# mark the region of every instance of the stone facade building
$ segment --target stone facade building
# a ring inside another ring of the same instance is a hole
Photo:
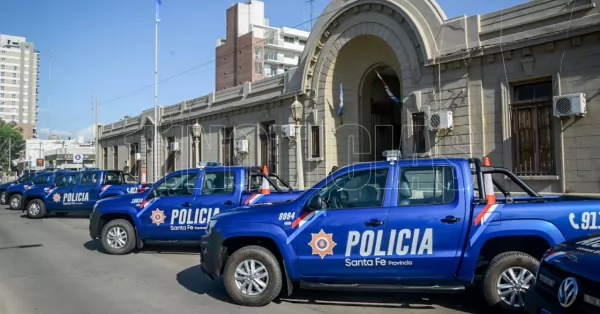
[[[305,186],[310,186],[326,176],[332,167],[380,159],[382,150],[401,149],[405,158],[489,156],[493,163],[514,170],[539,191],[594,193],[600,192],[600,131],[596,125],[600,116],[600,17],[597,0],[537,0],[483,15],[448,18],[434,0],[333,0],[314,26],[299,65],[284,74],[220,91],[160,109],[159,120],[160,135],[158,139],[160,176],[177,169],[193,167],[196,157],[192,127],[196,122],[202,126],[199,160],[248,165],[264,164],[294,184],[301,174]],[[152,179],[152,144],[153,109],[134,117],[100,127],[100,167],[123,169],[123,161],[140,152],[142,159],[140,169],[146,169]],[[584,93],[587,100],[587,113],[583,116],[554,117],[553,112],[553,96]],[[281,136],[294,122],[290,107],[294,103],[302,105],[300,137],[291,138]],[[434,131],[429,129],[434,113],[448,113],[453,117],[453,128]],[[238,154],[233,145],[238,140],[248,140],[249,153]],[[403,104],[395,104],[386,93],[378,73]],[[343,99],[343,112],[338,113]]]

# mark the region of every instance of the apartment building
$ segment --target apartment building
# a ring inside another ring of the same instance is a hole
[[[22,128],[24,132],[24,139],[37,138],[36,125],[37,121],[39,80],[39,52],[34,49],[34,44],[29,42],[23,37],[0,34],[0,118],[8,122],[16,122],[18,126]]]
[[[216,77],[215,82],[217,91],[240,85],[246,82],[252,82],[283,73],[289,69],[297,66],[310,32],[286,27],[273,27],[269,25],[269,21],[264,15],[264,5],[262,1],[251,0],[246,3],[237,3],[228,9],[226,15],[226,38],[218,40],[216,50]]]

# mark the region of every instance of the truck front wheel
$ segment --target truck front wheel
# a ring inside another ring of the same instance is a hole
[[[17,210],[21,208],[22,195],[20,194],[15,194],[10,197],[9,204],[11,210]]]
[[[275,299],[281,292],[283,280],[282,273],[278,260],[268,249],[260,246],[248,246],[240,249],[233,253],[229,258],[225,266],[223,275],[225,288],[229,295],[236,303],[246,306],[265,306]]]
[[[46,207],[43,201],[38,199],[35,199],[30,201],[27,205],[26,212],[27,217],[33,219],[38,219],[43,218],[46,214]]]
[[[116,219],[110,221],[104,225],[100,237],[101,245],[104,251],[112,255],[123,255],[132,252],[136,246],[136,235],[135,230],[130,222],[124,219]]]
[[[539,263],[535,258],[528,254],[516,251],[512,251],[499,254],[492,259],[484,275],[482,288],[484,296],[487,302],[491,307],[499,309],[504,313],[509,312],[515,313],[524,311],[524,298],[527,291],[535,283],[535,276]]]

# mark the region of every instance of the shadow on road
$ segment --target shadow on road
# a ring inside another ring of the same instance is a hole
[[[339,306],[362,306],[380,308],[392,308],[420,310],[430,310],[441,307],[472,314],[488,314],[492,312],[485,304],[481,295],[478,290],[472,289],[460,294],[438,294],[432,295],[401,293],[379,293],[312,291],[296,289],[291,296],[275,300],[274,303],[280,303],[284,302],[302,304],[334,305]],[[213,281],[203,274],[199,264],[186,269],[177,274],[177,280],[180,285],[193,292],[200,294],[205,294],[224,302],[233,303],[232,299],[226,294],[221,277]]]
[[[33,244],[29,245],[22,245],[12,246],[4,247],[0,247],[0,250],[12,249],[16,249],[29,248],[39,247],[44,246],[41,244]]]
[[[223,283],[221,279],[211,280],[203,274],[200,265],[196,265],[179,272],[176,277],[178,283],[183,287],[192,292],[199,294],[206,294],[220,301],[228,303],[233,303],[232,299],[230,298],[225,290]]]
[[[482,300],[482,296],[476,291],[471,291],[461,294],[436,294],[432,295],[422,294],[400,293],[344,292],[314,291],[302,290],[296,289],[292,296],[273,301],[277,303],[285,302],[303,304],[335,305],[340,306],[361,306],[387,308],[398,308],[418,310],[431,310],[440,307],[473,314],[485,314],[492,313],[490,309],[486,307]]]
[[[146,244],[142,249],[138,249],[133,252],[133,254],[167,254],[190,255],[197,255],[199,259],[199,249],[197,246],[187,245],[180,245],[158,244]],[[100,244],[99,240],[89,240],[83,244],[84,248],[90,251],[96,251],[100,252],[105,253]]]

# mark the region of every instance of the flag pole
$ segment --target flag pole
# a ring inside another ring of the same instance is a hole
[[[156,0],[156,9],[155,32],[155,65],[154,98],[154,124],[153,147],[153,183],[158,181],[158,122],[158,30],[160,18],[159,17],[159,6],[161,2],[160,0]]]

